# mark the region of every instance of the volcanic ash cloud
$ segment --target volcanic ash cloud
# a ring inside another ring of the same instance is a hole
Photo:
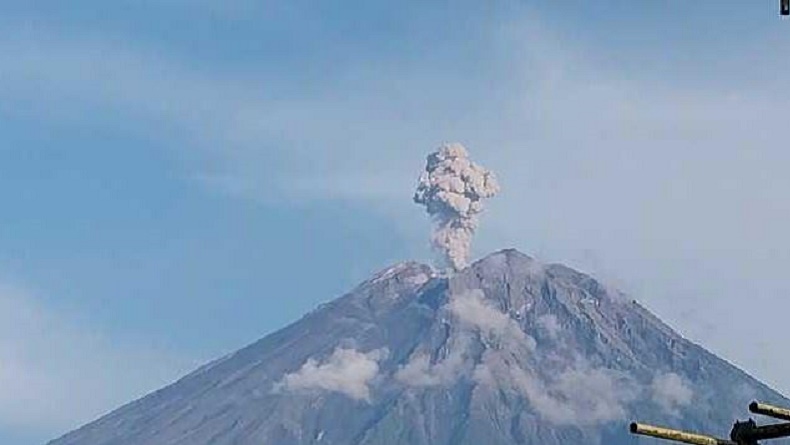
[[[455,270],[463,269],[467,265],[472,237],[479,223],[479,215],[483,209],[482,200],[493,196],[500,190],[493,173],[474,163],[469,159],[467,150],[458,142],[444,145],[427,157],[427,164],[421,176],[413,199],[418,204],[424,205],[428,214],[434,219],[436,226],[432,236],[432,246],[441,253],[447,266]]]

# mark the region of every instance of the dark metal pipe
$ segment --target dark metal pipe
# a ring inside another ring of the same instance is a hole
[[[634,434],[642,435],[694,445],[738,445],[736,442],[684,431],[665,428],[656,426],[637,423],[630,423],[630,432]]]
[[[775,406],[755,401],[750,403],[749,408],[750,412],[763,415],[769,416],[777,419],[790,421],[790,409]]]
[[[753,428],[749,431],[745,432],[744,436],[751,440],[756,441],[786,437],[790,436],[790,423],[779,423],[781,424],[766,425]]]

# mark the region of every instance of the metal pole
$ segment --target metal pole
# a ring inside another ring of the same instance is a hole
[[[738,445],[736,442],[705,435],[644,424],[634,423],[630,423],[630,432],[636,434],[695,445]]]
[[[767,416],[782,420],[790,421],[790,409],[775,406],[754,401],[749,405],[750,412]]]

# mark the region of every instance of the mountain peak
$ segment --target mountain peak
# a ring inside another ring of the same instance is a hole
[[[494,252],[472,263],[468,268],[479,272],[492,271],[508,269],[525,272],[531,270],[542,270],[543,264],[537,260],[515,249],[510,249],[505,249]]]
[[[424,282],[435,275],[433,269],[429,266],[413,261],[405,261],[393,265],[373,275],[374,276],[365,283],[375,283],[385,281],[396,277],[400,279],[411,279]]]
[[[271,443],[282,445],[467,445],[485,443],[500,445],[582,443],[616,445],[632,443],[625,426],[631,417],[644,417],[694,430],[722,430],[728,428],[737,408],[755,398],[786,405],[789,401],[722,360],[678,335],[642,307],[620,297],[590,276],[561,265],[544,264],[516,250],[506,249],[491,254],[450,276],[439,275],[423,263],[403,262],[382,270],[350,292],[302,318],[295,323],[189,375],[170,386],[126,406],[52,443],[56,445],[250,444]]]
[[[533,258],[525,254],[514,248],[507,248],[505,249],[501,249],[497,251],[491,253],[476,262],[480,262],[501,257],[510,258],[518,258],[530,260]]]

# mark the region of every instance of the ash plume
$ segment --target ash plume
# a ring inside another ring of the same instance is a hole
[[[425,170],[421,176],[413,198],[415,203],[424,205],[428,214],[434,219],[436,226],[431,239],[433,247],[442,254],[446,266],[454,270],[461,270],[467,265],[472,237],[479,224],[479,215],[483,209],[482,199],[494,196],[500,189],[492,172],[474,163],[469,159],[467,150],[460,143],[450,143],[442,146],[435,152],[428,155]]]

